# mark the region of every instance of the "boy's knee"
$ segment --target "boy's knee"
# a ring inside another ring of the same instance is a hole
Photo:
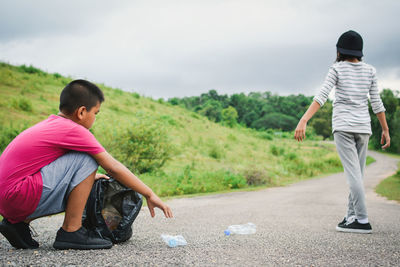
[[[94,169],[97,169],[99,165],[93,157],[86,153],[80,152],[69,152],[68,154],[69,156],[74,158],[75,161],[80,163],[83,166]]]

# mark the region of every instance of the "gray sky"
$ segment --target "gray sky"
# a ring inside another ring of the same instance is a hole
[[[359,0],[275,0],[158,0],[128,1],[34,0],[0,0],[0,60],[14,64],[30,64],[50,72],[55,72],[75,78],[82,78],[157,98],[163,98],[199,95],[213,88],[222,94],[257,91],[270,91],[281,95],[296,94],[314,95],[322,84],[329,67],[335,59],[337,40],[341,33],[351,29],[360,33],[364,39],[364,61],[377,67],[380,88],[400,89],[400,0],[365,1]]]

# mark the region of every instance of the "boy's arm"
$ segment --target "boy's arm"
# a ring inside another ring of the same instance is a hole
[[[306,138],[305,137],[307,123],[320,108],[321,107],[319,103],[314,100],[310,106],[300,120],[295,130],[295,134],[294,138],[299,141],[301,141]]]
[[[390,139],[389,130],[386,119],[385,114],[385,112],[380,112],[376,114],[376,115],[380,123],[382,129],[382,133],[381,138],[382,149],[386,149],[386,148],[390,147]]]
[[[156,207],[162,210],[167,218],[173,217],[171,209],[165,204],[161,200],[154,192],[137,177],[128,169],[121,163],[112,157],[108,152],[103,152],[93,155],[94,158],[101,167],[109,174],[124,185],[141,194],[146,198],[147,204],[150,211],[152,218],[155,214],[154,208]]]

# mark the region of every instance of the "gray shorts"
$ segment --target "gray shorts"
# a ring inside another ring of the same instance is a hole
[[[41,169],[41,173],[43,181],[43,191],[38,205],[36,209],[28,218],[36,218],[58,213],[65,211],[66,206],[69,194],[72,190],[92,173],[97,170],[98,166],[97,162],[88,154],[79,152],[69,152]]]

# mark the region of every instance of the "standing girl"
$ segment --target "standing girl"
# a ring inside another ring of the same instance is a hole
[[[356,31],[347,31],[340,36],[336,45],[337,49],[337,58],[335,63],[331,66],[319,93],[314,98],[313,102],[300,120],[295,131],[295,139],[301,141],[305,138],[306,124],[326,101],[331,90],[335,87],[335,100],[333,104],[332,129],[336,145],[350,189],[347,214],[343,220],[336,228],[337,231],[363,233],[371,233],[372,229],[367,217],[363,179],[368,143],[371,133],[370,117],[368,107],[368,93],[373,111],[377,116],[382,128],[381,142],[383,150],[391,145],[389,131],[385,116],[385,109],[377,89],[376,69],[370,65],[361,62],[363,45],[362,37]]]

